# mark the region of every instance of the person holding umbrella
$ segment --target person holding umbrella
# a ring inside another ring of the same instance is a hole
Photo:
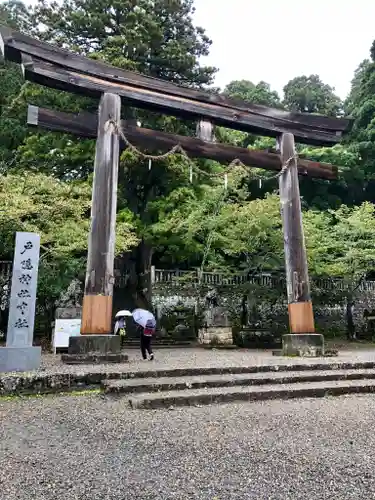
[[[121,347],[123,347],[125,341],[126,333],[126,317],[132,317],[132,315],[130,311],[126,310],[121,310],[116,314],[115,319],[116,320],[114,328],[114,334],[116,335],[120,335],[121,341]]]
[[[152,339],[155,333],[156,327],[156,321],[154,315],[150,312],[144,309],[138,309],[133,310],[132,315],[135,322],[138,326],[138,330],[140,333],[140,344],[142,356],[145,361],[147,358],[147,353],[148,353],[150,361],[154,359],[154,356],[151,345]]]

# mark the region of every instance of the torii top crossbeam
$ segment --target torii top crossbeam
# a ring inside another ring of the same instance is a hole
[[[57,89],[70,91],[88,96],[100,97],[104,92],[112,92],[118,94],[124,100],[137,107],[153,110],[183,118],[196,119],[206,119],[216,124],[243,131],[273,137],[277,137],[286,132],[292,133],[298,142],[315,145],[331,145],[340,141],[344,133],[350,129],[352,120],[310,114],[294,113],[252,104],[203,91],[183,87],[161,80],[111,66],[70,52],[32,38],[6,27],[0,25],[0,49],[6,59],[23,64],[26,79]]]

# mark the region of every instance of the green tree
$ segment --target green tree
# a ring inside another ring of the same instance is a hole
[[[283,266],[283,243],[278,197],[267,193],[277,189],[277,181],[266,172],[245,173],[240,169],[229,176],[229,187],[224,196],[222,178],[216,180],[194,172],[193,183],[189,182],[190,162],[178,155],[150,163],[127,150],[121,155],[118,213],[119,235],[117,251],[120,266],[130,272],[130,289],[133,296],[147,306],[151,260],[155,265],[200,267],[203,260],[206,269],[222,269],[230,273],[243,269],[276,270]],[[15,15],[14,2],[5,11],[10,23],[56,44],[64,45],[77,52],[170,81],[198,88],[211,84],[215,69],[200,66],[199,57],[208,53],[210,42],[203,29],[194,27],[191,17],[194,8],[192,0],[144,0],[138,1],[64,0],[60,3],[41,1],[32,11],[32,27]],[[24,172],[42,186],[47,182],[43,174],[55,176],[45,199],[53,206],[51,189],[61,190],[56,199],[68,196],[69,189],[78,189],[77,205],[87,207],[76,226],[80,228],[65,240],[71,244],[63,250],[61,240],[67,233],[64,223],[61,236],[55,227],[50,229],[51,242],[44,241],[46,252],[45,262],[51,269],[43,275],[52,277],[45,286],[45,296],[56,297],[57,290],[46,292],[58,282],[58,272],[82,273],[86,241],[90,185],[94,154],[94,141],[82,140],[62,134],[28,131],[25,122],[25,102],[72,112],[97,110],[98,102],[30,84],[25,88],[18,66],[6,64],[0,67],[0,84],[4,90],[0,98],[0,157],[4,171],[16,170],[16,174],[8,176],[21,184]],[[351,143],[330,148],[299,148],[299,154],[316,160],[329,162],[342,166],[339,183],[305,179],[300,182],[305,212],[307,238],[313,273],[354,277],[350,262],[342,262],[342,268],[331,269],[326,261],[319,270],[320,245],[330,234],[333,222],[341,218],[340,203],[352,206],[369,199],[372,162],[372,96],[373,62],[368,62],[356,73],[350,98],[347,103],[356,120]],[[313,76],[293,79],[285,88],[285,105],[292,110],[337,115],[341,113],[341,103],[331,88]],[[264,81],[256,85],[246,81],[234,81],[226,87],[223,94],[257,104],[280,107],[280,98]],[[143,125],[176,133],[194,134],[195,124],[123,107],[123,114],[140,120]],[[33,216],[10,207],[11,218],[41,232],[52,216],[39,201],[37,188],[24,203],[30,205]],[[254,137],[218,127],[215,132],[220,141],[262,149],[274,147],[274,140]],[[5,252],[12,251],[14,227],[3,221],[0,230]],[[210,174],[219,174],[224,169],[215,162],[200,160],[193,165]],[[9,187],[10,196],[19,201],[20,196],[14,185]],[[77,215],[68,214],[63,207],[62,211],[68,222],[76,219]],[[308,208],[336,209],[336,212],[313,212]],[[355,208],[347,208],[347,218],[351,217]],[[343,236],[336,246],[340,249],[346,240]],[[322,236],[312,242],[313,231]],[[369,218],[366,211],[355,217]],[[121,227],[126,228],[125,237],[121,239]],[[59,250],[51,243],[55,237]],[[366,160],[366,170],[360,163]],[[323,219],[327,213],[333,218]]]
[[[284,88],[284,104],[289,110],[293,111],[322,114],[329,116],[339,116],[342,112],[342,103],[340,99],[334,92],[334,88],[322,82],[318,75],[312,75],[297,77],[289,81]]]
[[[25,138],[27,134],[27,128],[23,116],[23,122],[14,117],[13,108],[18,106],[17,99],[23,91],[23,81],[21,69],[18,65],[2,60],[0,63],[0,86],[1,90],[0,101],[0,173],[6,171],[10,165],[15,165],[16,161],[15,151]],[[4,24],[16,29],[27,31],[30,26],[30,17],[28,9],[23,2],[15,0],[11,0],[0,4],[0,24]]]
[[[272,91],[270,85],[267,83],[262,81],[257,84],[253,84],[251,81],[245,80],[236,80],[229,83],[224,89],[223,94],[232,98],[242,100],[251,104],[256,104],[271,107],[281,107],[280,97],[276,91]]]
[[[364,173],[361,164],[361,159],[355,147],[349,144],[339,144],[332,147],[311,147],[305,146],[299,148],[299,155],[308,159],[338,166],[338,179],[335,181],[327,181],[319,179],[314,179],[306,177],[300,178],[300,191],[304,208],[310,208],[322,210],[333,209],[338,209],[342,203],[349,206],[359,205],[367,199],[366,194]]]
[[[19,146],[24,140],[28,133],[25,119],[22,120],[14,115],[13,108],[18,106],[17,99],[18,95],[22,92],[22,88],[23,82],[20,68],[14,64],[3,61],[0,64],[0,87],[2,91],[0,95],[0,173],[7,171],[12,164],[13,167],[16,163],[16,156],[15,152]]]
[[[67,287],[73,278],[83,278],[85,269],[91,200],[91,191],[89,183],[76,181],[68,183],[59,181],[51,176],[40,174],[26,173],[28,174],[0,176],[0,230],[2,246],[1,258],[11,260],[13,256],[15,231],[37,232],[41,236],[41,259],[38,289],[38,304],[44,312],[43,318],[38,317],[39,321],[45,321],[48,328],[53,318],[55,303],[63,289]],[[118,217],[116,234],[116,254],[126,251],[137,245],[138,240],[131,222]]]
[[[352,307],[355,302],[360,284],[365,280],[368,273],[374,270],[375,266],[375,206],[368,201],[359,206],[351,208],[342,205],[338,210],[325,212],[309,211],[304,214],[304,223],[310,274],[314,276],[322,277],[332,280],[332,288],[330,300],[336,303],[344,302],[346,308],[347,328],[348,338],[352,339],[356,337],[352,313]]]
[[[372,59],[363,61],[356,70],[352,83],[351,91],[346,102],[346,111],[354,120],[353,128],[349,137],[352,147],[357,153],[361,159],[361,167],[363,171],[365,180],[364,189],[366,199],[371,200],[375,200],[375,100],[374,96],[375,86],[375,62],[373,58]],[[375,54],[371,50],[371,58]]]
[[[141,0],[136,2],[128,0],[64,0],[60,3],[54,2],[41,2],[36,6],[34,14],[34,26],[43,25],[43,30],[38,32],[39,36],[59,45],[64,44],[74,51],[106,60],[118,67],[133,69],[149,75],[189,86],[198,86],[211,83],[216,68],[201,67],[198,59],[208,53],[211,42],[202,28],[194,26],[192,19],[194,11],[193,0]]]
[[[277,108],[281,107],[280,98],[276,91],[272,91],[269,84],[262,81],[255,85],[251,81],[245,80],[236,80],[229,83],[224,89],[223,94],[228,97],[246,102],[250,104],[262,105]],[[255,135],[221,127],[216,127],[215,131],[215,135],[218,141],[222,143],[226,143],[241,147],[247,147],[255,142],[257,138]]]
[[[345,279],[355,282],[366,277],[367,273],[373,269],[375,262],[375,207],[372,203],[367,202],[352,208],[343,205],[337,210],[330,210],[323,212],[310,210],[304,213],[304,222],[311,273],[317,276],[328,276]]]
[[[204,204],[194,192],[180,191],[179,196],[170,197],[167,205],[164,199],[164,213],[161,221],[153,225],[154,238],[160,242],[161,249],[170,244],[166,257],[170,263],[178,255],[177,267],[181,261],[189,262],[188,267],[195,261],[198,268],[203,262],[195,257],[204,255],[209,243],[204,270],[220,270],[227,275],[254,272],[280,272],[284,267],[284,250],[279,197],[271,194],[265,198],[248,201],[249,195],[246,189],[240,188],[241,173],[237,179],[230,179],[227,194],[223,197],[223,186],[202,186],[204,193]],[[326,290],[313,287],[314,297],[327,303],[342,304],[347,308],[348,337],[354,338],[354,326],[351,307],[357,298],[360,284],[375,267],[375,208],[373,204],[366,202],[358,206],[350,207],[342,205],[335,210],[304,210],[303,217],[310,276],[327,280],[333,285],[328,295]],[[266,300],[271,300],[271,293]]]
[[[248,197],[247,189],[242,189],[242,181],[245,174],[238,169],[229,178],[228,190],[224,191],[224,185],[218,182],[216,186],[202,185],[201,189],[204,194],[202,202],[202,194],[184,190],[179,191],[178,197],[169,198],[168,203],[164,203],[163,217],[159,223],[153,225],[154,236],[160,242],[160,246],[167,249],[169,261],[176,257],[177,251],[179,260],[195,263],[196,267],[202,267],[202,257],[207,253],[204,265],[205,270],[220,270],[229,274],[241,272],[246,273],[257,269],[258,271],[280,269],[283,261],[282,253],[283,244],[278,196],[273,195],[261,200],[245,201]]]
[[[192,20],[194,9],[193,0],[144,0],[137,2],[126,0],[64,0],[60,2],[41,2],[35,7],[33,15],[35,33],[39,37],[79,53],[104,60],[119,67],[127,68],[180,84],[198,88],[212,83],[215,68],[200,66],[199,57],[207,55],[211,43],[202,28],[195,27]],[[150,276],[151,259],[157,262],[160,254],[155,254],[152,226],[160,219],[158,213],[150,209],[152,203],[168,197],[184,186],[189,190],[189,165],[178,156],[162,161],[153,161],[151,171],[148,162],[127,151],[122,155],[119,179],[119,213],[126,221],[129,217],[135,221],[140,244],[131,252],[126,254],[118,265],[130,272],[129,289],[134,300],[141,305],[149,306]],[[90,170],[90,148],[73,138],[57,136],[52,141],[48,135],[42,138],[38,135],[27,140],[25,146],[20,149],[22,165],[30,164],[46,172],[59,173],[60,178],[67,178],[76,173],[81,177]],[[147,113],[124,108],[124,114],[139,119],[144,126],[174,132],[195,133],[195,124],[182,122],[171,117],[165,118],[153,113]],[[202,169],[211,169],[211,163],[202,161],[198,163]],[[84,166],[84,173],[78,167],[80,163]],[[64,164],[67,175],[63,175]]]
[[[356,108],[363,98],[363,85],[367,75],[368,70],[371,65],[371,61],[367,59],[363,60],[355,71],[354,76],[351,82],[351,89],[349,94],[345,102],[345,113],[350,116],[354,112]]]
[[[30,29],[31,25],[30,11],[23,1],[15,0],[9,0],[4,2],[0,6],[0,24],[3,24],[15,29],[19,29],[23,31],[27,31]]]

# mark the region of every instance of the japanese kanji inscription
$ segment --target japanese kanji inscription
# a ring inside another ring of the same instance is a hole
[[[40,238],[38,234],[30,233],[17,232],[13,268],[7,338],[7,347],[23,347],[32,345],[34,324],[38,272],[40,245]]]

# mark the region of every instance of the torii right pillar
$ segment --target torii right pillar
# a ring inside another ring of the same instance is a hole
[[[285,263],[287,286],[289,320],[290,334],[283,335],[283,356],[319,356],[324,355],[324,336],[315,333],[313,310],[310,292],[306,252],[303,229],[296,153],[293,133],[284,133],[278,141],[282,165],[289,165],[279,178],[279,187],[284,239]]]

